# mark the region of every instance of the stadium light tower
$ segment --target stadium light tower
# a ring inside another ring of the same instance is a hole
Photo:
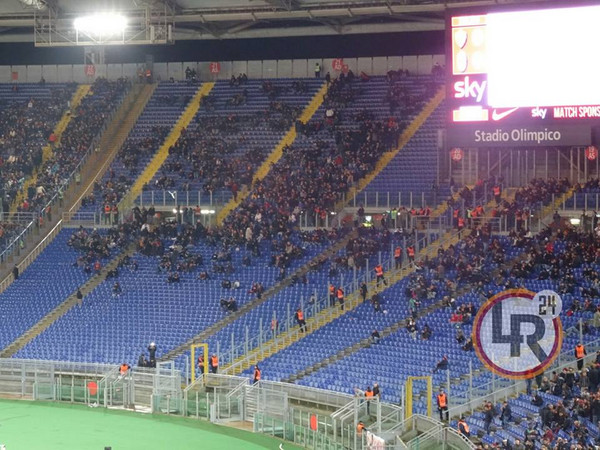
[[[101,43],[107,39],[116,39],[118,36],[125,40],[125,32],[127,25],[127,20],[123,15],[116,13],[95,13],[97,14],[88,15],[76,18],[73,23],[75,29],[78,35],[76,40],[79,40],[79,34],[83,34],[99,43]]]
[[[110,35],[121,34],[124,32],[127,25],[127,20],[123,15],[115,13],[98,13],[95,14],[79,17],[74,20],[74,26],[77,31],[95,35]]]
[[[150,44],[168,44],[173,43],[173,36],[174,14],[169,2],[156,2],[151,5],[133,7],[120,11],[93,11],[85,12],[80,16],[76,17],[71,13],[59,9],[52,4],[39,0],[45,4],[46,8],[42,10],[34,9],[34,42],[37,47],[82,46],[131,45]],[[35,0],[23,0],[31,3]]]

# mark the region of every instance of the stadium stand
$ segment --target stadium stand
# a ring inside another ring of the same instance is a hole
[[[403,178],[402,169],[422,166],[435,150],[435,135],[445,108],[440,105],[397,156],[360,194],[370,203],[374,191],[421,192],[426,202],[454,219],[465,219],[452,225],[463,233],[394,229],[387,212],[374,228],[363,227],[360,215],[336,231],[301,231],[298,225],[322,226],[346,191],[373,169],[381,156],[396,145],[399,135],[437,88],[431,77],[404,77],[391,83],[383,77],[332,81],[323,104],[306,124],[298,126],[299,135],[265,177],[251,186],[249,194],[219,228],[206,228],[200,224],[195,207],[179,211],[169,223],[152,207],[134,208],[132,222],[104,230],[64,229],[28,270],[1,295],[4,317],[11,325],[0,331],[0,344],[6,348],[93,277],[98,278],[94,289],[16,353],[15,357],[133,365],[150,341],[159,343],[160,354],[174,355],[178,369],[187,370],[189,352],[180,349],[204,331],[219,326],[205,336],[210,352],[220,352],[223,364],[231,364],[264,341],[252,341],[257,334],[269,339],[278,333],[280,321],[289,322],[296,309],[320,303],[342,314],[260,361],[263,380],[292,380],[301,385],[352,394],[377,382],[382,389],[381,400],[398,403],[407,376],[431,375],[436,387],[451,381],[454,402],[469,395],[467,391],[489,383],[491,378],[463,337],[470,336],[472,318],[483,301],[506,288],[551,289],[561,293],[566,310],[564,346],[574,346],[579,338],[576,329],[579,319],[592,322],[598,289],[596,254],[599,238],[589,233],[598,226],[596,220],[586,235],[558,222],[535,236],[528,230],[529,218],[554,205],[558,196],[597,193],[597,180],[573,186],[565,179],[536,180],[501,197],[496,190],[504,181],[494,177],[449,193],[434,186],[434,172]],[[266,153],[255,149],[274,147],[321,84],[320,80],[277,79],[273,81],[251,80],[241,84],[217,83],[147,188],[198,194],[191,202],[204,203],[217,194],[226,201],[250,181]],[[82,211],[112,211],[159,148],[199,87],[189,83],[161,83],[104,178],[82,204]],[[51,159],[43,165],[39,190],[19,207],[25,211],[42,206],[75,167],[128,87],[125,82],[98,82],[83,101]],[[371,282],[363,300],[346,311],[336,299],[329,299],[328,287],[359,279],[370,280],[376,264],[392,257],[395,248],[401,248],[400,267],[409,275],[389,285]],[[485,433],[484,415],[479,411],[466,419],[472,429],[488,445],[527,436],[523,421],[512,422],[492,436]],[[434,254],[409,261],[406,247],[451,239],[457,240]],[[581,439],[571,411],[572,420],[548,440],[597,439],[597,430]],[[516,419],[528,419],[535,412],[525,396],[510,401]],[[503,234],[492,233],[492,218],[506,217],[514,230]],[[419,397],[413,409],[425,414],[424,385],[417,383]],[[585,343],[597,338],[596,327],[586,326]],[[436,370],[436,363],[446,354],[449,370]],[[406,214],[430,216],[431,209],[414,209]],[[117,219],[105,214],[104,226],[115,225]],[[101,270],[110,261],[119,261],[117,269]],[[36,294],[42,279],[46,280],[40,299]],[[379,329],[382,335],[375,343],[372,332]],[[200,157],[217,148],[221,150],[208,158]],[[470,366],[475,377],[466,380]],[[588,395],[579,389],[580,401]],[[549,431],[537,425],[538,434]],[[272,291],[263,302],[261,294]]]

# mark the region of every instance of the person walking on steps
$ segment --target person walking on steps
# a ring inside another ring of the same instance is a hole
[[[387,282],[384,276],[384,272],[383,268],[381,264],[378,264],[375,268],[376,280],[376,284],[378,288],[380,284],[381,280],[385,286],[387,286]]]
[[[584,363],[584,359],[587,354],[586,350],[582,343],[580,341],[575,348],[575,356],[577,360],[577,368],[580,372],[582,370]]]
[[[442,388],[440,390],[437,396],[437,405],[440,417],[440,421],[448,420],[448,399],[447,395]]]

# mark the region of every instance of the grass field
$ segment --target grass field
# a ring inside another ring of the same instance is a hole
[[[225,449],[229,450],[242,449],[278,449],[282,441],[263,435],[221,426],[198,420],[172,416],[143,414],[126,411],[119,411],[60,403],[40,402],[12,400],[0,400],[0,443],[5,444],[7,450],[102,450],[106,447],[112,447],[112,450],[172,450]],[[285,442],[282,447],[286,450],[301,448]]]

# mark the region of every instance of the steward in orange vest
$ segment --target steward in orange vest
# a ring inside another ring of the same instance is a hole
[[[444,417],[445,415],[445,420],[448,420],[448,402],[447,395],[441,388],[437,397],[437,403],[438,409],[440,416],[440,421],[444,421]]]
[[[304,319],[304,315],[301,309],[299,308],[298,308],[295,315],[296,315],[296,320],[300,328],[300,331],[304,333],[306,330],[306,323]]]
[[[401,267],[402,263],[402,248],[398,246],[394,249],[395,268],[398,269]]]
[[[415,256],[415,250],[413,246],[409,246],[407,249],[407,253],[409,262],[412,263],[414,262]]]
[[[577,360],[577,366],[578,370],[582,370],[584,362],[584,358],[587,354],[587,353],[584,346],[583,346],[581,342],[575,347],[575,356]]]
[[[197,365],[199,373],[204,374],[204,359],[202,355],[199,355],[197,359]]]
[[[367,414],[370,414],[370,400],[373,398],[374,394],[371,388],[372,387],[367,387],[367,388],[364,394],[366,399],[367,399]]]
[[[468,438],[470,435],[469,426],[462,416],[458,422],[458,429],[461,434]]]
[[[358,436],[362,436],[362,433],[365,428],[365,427],[362,421],[359,421],[357,425],[357,434]]]
[[[385,286],[386,285],[387,287],[387,282],[384,277],[384,272],[383,268],[381,264],[379,264],[375,267],[376,279],[377,287],[379,287],[379,282],[382,280]]]
[[[253,384],[256,384],[261,378],[261,371],[258,365],[255,365],[254,376],[253,380]]]
[[[329,296],[330,306],[334,306],[335,305],[336,289],[334,285],[330,283],[329,288]]]
[[[340,287],[337,288],[337,293],[336,293],[338,301],[340,305],[341,310],[344,310],[344,292],[342,288]]]
[[[123,363],[120,365],[119,372],[121,377],[124,377],[128,371],[130,367],[127,363]]]
[[[498,203],[499,205],[501,198],[501,189],[499,185],[495,185],[493,188],[493,194],[497,205]]]
[[[219,362],[217,355],[213,353],[210,359],[210,364],[211,372],[213,373],[217,373]]]

